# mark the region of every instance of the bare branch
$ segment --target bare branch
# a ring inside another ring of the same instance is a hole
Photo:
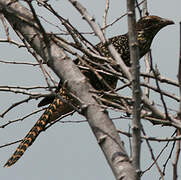
[[[103,28],[102,28],[105,35],[106,31],[106,28],[105,28],[107,24],[107,17],[109,9],[109,2],[110,4],[109,0],[104,1],[106,2],[105,11],[104,10],[103,21]]]
[[[164,176],[159,166],[157,161],[159,157],[159,155],[156,159],[153,153],[153,151],[151,145],[147,139],[146,142],[146,143],[149,149],[150,153],[155,165],[156,165],[157,168],[159,173],[160,173],[161,179],[164,180]],[[143,135],[146,136],[146,134],[144,130],[145,129],[142,129]]]
[[[178,164],[180,155],[181,147],[181,141],[177,141],[176,144],[176,154],[175,152],[176,156],[175,154],[175,159],[173,163],[173,180],[177,180],[178,178]],[[178,134],[180,135],[180,130]]]
[[[0,63],[8,64],[21,65],[28,65],[35,66],[39,66],[39,64],[32,63],[24,62],[17,62],[16,60],[14,61],[0,60]]]
[[[136,24],[135,10],[134,5],[135,7],[135,1],[129,0],[127,0],[128,21],[129,37],[129,38],[130,58],[132,63],[131,72],[132,70],[132,86],[133,92],[132,90],[133,102],[133,111],[132,130],[133,135],[132,146],[133,166],[135,167],[138,174],[141,172],[140,167],[140,158],[141,140],[140,136],[141,134],[141,125],[142,127],[140,120],[141,102],[141,98],[140,79],[140,67],[138,59],[139,59],[139,50],[137,37]]]
[[[4,128],[10,124],[17,122],[22,121],[27,118],[30,117],[30,116],[42,111],[46,109],[47,108],[43,108],[39,110],[37,110],[35,111],[30,113],[27,115],[26,115],[23,117],[13,120],[11,120],[4,124],[0,126],[0,128]]]

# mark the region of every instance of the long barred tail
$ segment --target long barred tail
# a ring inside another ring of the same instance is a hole
[[[13,155],[11,157],[6,163],[4,166],[5,167],[9,167],[17,162],[21,157],[29,146],[33,145],[32,144],[40,133],[43,131],[47,124],[56,119],[62,115],[72,111],[72,109],[69,105],[62,102],[59,98],[55,98],[55,99],[52,104],[49,105],[49,106],[40,118],[29,132],[25,137],[17,148]]]

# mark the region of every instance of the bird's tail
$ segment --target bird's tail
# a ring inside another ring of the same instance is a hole
[[[33,145],[32,144],[40,133],[43,131],[47,124],[61,116],[71,111],[72,111],[72,107],[70,107],[70,105],[63,103],[59,98],[55,98],[52,104],[50,104],[48,108],[45,111],[40,118],[29,132],[25,137],[17,148],[13,155],[11,157],[6,163],[4,166],[5,167],[9,167],[17,162],[21,157],[29,146]]]

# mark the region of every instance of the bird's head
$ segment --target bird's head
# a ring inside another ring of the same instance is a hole
[[[156,16],[144,16],[146,17],[142,17],[136,24],[137,31],[138,35],[138,40],[140,48],[140,57],[141,57],[146,54],[145,53],[149,51],[152,41],[156,34],[164,27],[168,25],[174,24],[174,22],[170,20],[166,19]]]
[[[174,24],[174,22],[170,20],[166,19],[156,16],[146,16],[144,17],[143,17],[138,21],[136,27],[137,25],[137,31],[140,32],[138,31],[143,31],[144,29],[145,33],[147,32],[150,33],[150,32],[154,33],[154,35],[160,30],[164,27],[168,25]]]

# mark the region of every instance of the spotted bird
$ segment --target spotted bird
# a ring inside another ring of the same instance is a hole
[[[50,98],[46,98],[40,102],[39,107],[46,104],[51,103],[33,127],[28,133],[17,148],[13,155],[9,159],[4,166],[9,167],[18,161],[24,153],[29,146],[31,146],[37,137],[44,129],[48,124],[56,119],[69,112],[72,111],[72,107],[69,105],[61,101],[61,99],[57,96],[51,96]],[[144,16],[136,23],[136,27],[138,35],[138,42],[139,46],[140,58],[144,56],[149,50],[153,39],[158,32],[164,27],[168,25],[174,24],[174,22],[157,16]],[[129,40],[128,33],[124,34],[113,37],[108,40],[114,45],[114,46],[127,66],[129,67],[131,66],[130,57],[129,44]],[[94,73],[87,70],[82,72],[89,80],[91,84],[94,88],[98,90],[102,90],[106,91],[107,87],[103,82],[102,84]],[[115,88],[118,80],[117,78],[111,75],[101,74],[106,83],[112,88]],[[99,51],[102,56],[109,57],[111,56],[105,44],[99,43],[95,47]],[[59,95],[61,95],[63,99],[71,100],[61,86],[58,90]],[[78,59],[74,62],[77,64],[80,64],[80,61]],[[97,62],[99,60],[93,59],[90,60]]]

